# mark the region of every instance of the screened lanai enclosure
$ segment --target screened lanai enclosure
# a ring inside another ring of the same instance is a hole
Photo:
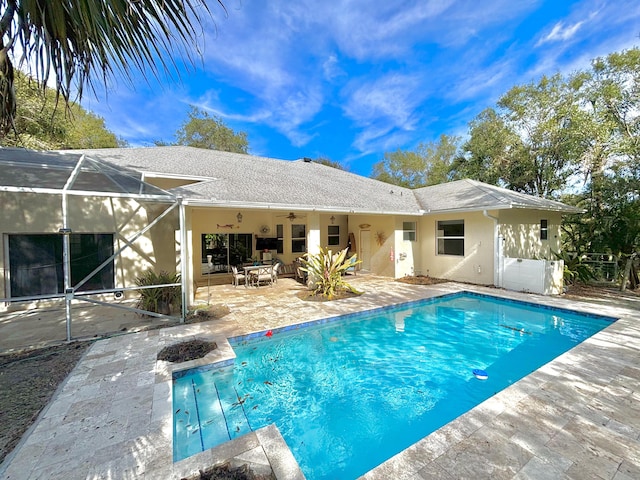
[[[64,308],[67,342],[73,337],[74,310],[84,304],[100,305],[159,317],[163,315],[137,308],[140,288],[136,280],[147,271],[166,271],[180,274],[184,266],[184,212],[179,198],[144,181],[140,173],[122,168],[115,168],[105,163],[78,153],[39,152],[19,149],[0,148],[0,232],[2,239],[0,262],[0,314],[24,310]],[[184,285],[175,283],[157,286],[181,287],[183,299],[179,316],[185,318]]]

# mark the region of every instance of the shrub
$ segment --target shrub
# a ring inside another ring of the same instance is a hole
[[[164,287],[158,287],[144,288],[139,291],[140,297],[137,304],[137,308],[152,312],[168,315],[174,310],[181,308],[181,286],[166,286]],[[136,279],[136,285],[142,287],[179,283],[181,282],[180,274],[176,273],[171,274],[167,272],[163,271],[158,274],[151,270],[149,270]]]
[[[564,261],[564,268],[563,277],[565,285],[572,285],[578,282],[581,283],[587,283],[595,279],[595,275],[590,266],[582,261],[582,257],[580,255],[563,252],[559,253],[553,252],[557,259]]]
[[[343,292],[349,292],[357,294],[362,293],[343,280],[348,269],[361,262],[356,260],[356,254],[346,260],[348,250],[346,249],[334,254],[331,250],[320,248],[320,253],[312,255],[306,253],[302,259],[302,265],[301,270],[307,272],[308,276],[312,283],[312,287],[314,295],[321,295],[330,300],[334,298]]]

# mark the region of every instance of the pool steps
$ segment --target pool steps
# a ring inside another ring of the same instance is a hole
[[[243,404],[245,399],[239,398],[234,385],[222,378],[217,382],[204,382],[204,376],[213,374],[210,370],[193,377],[183,377],[175,381],[174,390],[174,406],[182,405],[173,412],[176,417],[174,425],[174,461],[178,461],[204,450],[203,444],[210,448],[253,431],[245,414]],[[219,388],[222,384],[226,387]]]

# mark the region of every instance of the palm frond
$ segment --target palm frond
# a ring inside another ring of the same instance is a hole
[[[156,77],[162,68],[167,72],[177,69],[177,57],[192,62],[202,31],[204,17],[212,14],[206,3],[198,0],[0,0],[2,11],[0,19],[0,52],[7,54],[18,44],[22,53],[20,61],[25,63],[43,86],[54,75],[57,93],[68,101],[73,88],[81,99],[84,87],[99,78],[105,82],[117,72],[130,79],[134,68],[144,75],[146,67]],[[14,115],[10,103],[2,96],[0,108],[0,122],[4,123]],[[0,57],[0,71],[13,70],[8,55],[6,60]],[[218,0],[219,5],[224,9],[222,2]]]

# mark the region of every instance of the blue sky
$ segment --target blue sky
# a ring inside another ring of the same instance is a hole
[[[151,146],[154,140],[171,140],[193,104],[221,117],[230,128],[247,133],[252,154],[284,159],[328,157],[358,174],[370,176],[372,165],[382,159],[385,152],[414,149],[422,142],[435,141],[442,134],[465,136],[468,122],[514,85],[532,82],[544,74],[565,73],[587,68],[592,58],[640,45],[640,3],[636,0],[517,0],[368,1],[364,0],[300,1],[225,0],[226,13],[211,1],[213,19],[207,20],[199,46],[202,56],[178,77],[145,80],[136,76],[130,84],[115,79],[95,96],[87,93],[82,104],[105,119],[108,128],[134,146]]]

